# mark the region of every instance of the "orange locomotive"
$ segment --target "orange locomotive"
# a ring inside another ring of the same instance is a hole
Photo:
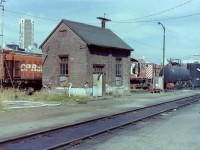
[[[159,65],[157,65],[152,63],[148,63],[143,60],[145,59],[139,59],[131,58],[130,62],[131,62],[130,79],[131,89],[134,89],[132,90],[139,88],[144,89],[148,89],[149,85],[153,83],[153,80],[154,78],[159,76],[160,70],[163,68]]]
[[[4,86],[10,86],[22,88],[26,88],[31,87],[37,90],[41,89],[42,85],[42,56],[41,54],[37,54],[29,53],[18,51],[13,51],[5,50],[0,52],[0,74],[1,84]]]

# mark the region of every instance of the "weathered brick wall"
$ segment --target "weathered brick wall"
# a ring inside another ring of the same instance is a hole
[[[92,74],[93,63],[94,64],[103,64],[105,65],[106,83],[113,87],[116,86],[115,81],[115,70],[116,58],[122,58],[122,86],[129,87],[130,87],[130,51],[115,49],[95,47],[94,46],[90,48],[90,63],[89,61],[90,67],[90,74]],[[92,82],[92,78],[91,77],[90,82]]]
[[[87,60],[88,54],[87,56],[88,49],[84,41],[77,36],[73,31],[64,24],[61,24],[57,29],[46,42],[42,48],[43,52],[43,62],[45,59],[45,61],[43,65],[43,85],[48,84],[46,83],[51,83],[53,87],[58,86],[59,86],[59,73],[60,75],[59,66],[59,55],[63,55],[65,54],[69,56],[69,82],[73,84],[73,87],[77,87],[84,86],[84,82],[86,81],[87,67]],[[59,31],[61,30],[65,30],[66,28],[67,32],[67,36],[65,37],[60,37],[59,35]],[[46,61],[45,58],[46,55],[48,55],[46,59]]]
[[[111,86],[115,87],[115,61],[117,57],[122,58],[122,64],[123,72],[122,77],[124,87],[130,87],[130,81],[129,77],[130,69],[130,62],[129,64],[130,56],[130,51],[115,49],[105,48],[101,47],[93,46],[88,47],[84,41],[78,36],[69,28],[65,24],[61,24],[52,34],[48,40],[45,43],[42,48],[43,52],[43,85],[51,83],[52,87],[60,86],[59,77],[60,72],[59,65],[59,55],[64,55],[64,54],[69,56],[69,83],[72,83],[72,87],[77,88],[85,87],[84,86],[86,80],[89,84],[89,88],[93,86],[93,64],[100,64],[105,65],[106,82]],[[67,30],[67,37],[59,37],[59,30]]]

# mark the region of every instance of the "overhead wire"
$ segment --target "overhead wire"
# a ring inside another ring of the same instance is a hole
[[[190,17],[198,15],[200,15],[200,11],[199,13],[197,13],[181,16],[173,17],[169,18],[165,18],[149,20],[143,20],[139,21],[139,19],[141,19],[154,16],[167,12],[182,6],[187,4],[188,3],[192,2],[194,0],[189,0],[185,2],[169,9],[161,11],[161,12],[156,13],[149,15],[148,15],[141,17],[136,18],[127,20],[122,20],[124,21],[128,21],[126,22],[116,21],[112,21],[110,22],[119,23],[130,23],[147,22],[151,22],[167,20],[178,19],[183,18]],[[61,21],[57,19],[53,19],[44,17],[40,17],[32,15],[27,14],[25,13],[13,11],[5,9],[4,11],[17,14],[22,15],[23,15],[36,18],[47,20],[54,21]],[[121,35],[125,37],[138,43],[140,43],[147,46],[153,47],[158,49],[162,49],[156,46],[153,46],[153,45],[142,42],[129,37],[121,34],[119,33]],[[134,21],[129,21],[131,20],[136,20]]]
[[[200,15],[200,12],[196,12],[198,13],[191,14],[180,16],[174,17],[164,18],[149,20],[145,20],[137,21],[123,22],[115,22],[111,21],[111,22],[116,23],[141,23],[145,22],[143,23],[148,22],[154,22],[159,21],[172,20],[184,18],[195,16]]]
[[[110,22],[117,23],[130,23],[145,22],[149,22],[160,21],[165,20],[178,19],[182,18],[189,17],[197,15],[200,15],[200,11],[199,13],[197,13],[181,16],[169,18],[165,18],[150,20],[140,20],[139,22],[139,19],[143,19],[149,17],[155,16],[161,14],[172,10],[187,4],[193,1],[194,0],[189,0],[185,2],[174,7],[170,8],[166,10],[164,10],[160,12],[148,15],[141,17],[139,17],[131,19],[118,21],[113,21],[113,20]],[[17,14],[31,17],[45,20],[55,21],[59,21],[61,20],[49,18],[36,16],[34,15],[30,15],[25,13],[19,12],[14,11],[5,9],[4,11],[6,12],[13,13]]]
[[[176,6],[168,9],[166,10],[164,10],[160,12],[148,15],[141,17],[139,17],[131,19],[122,20],[118,21],[112,21],[115,22],[120,22],[118,23],[122,22],[120,23],[133,21],[135,20],[144,19],[145,18],[154,16],[159,15],[163,13],[165,13],[169,11],[173,10],[177,8],[187,4],[193,1],[194,0],[191,0],[187,1]]]
[[[4,11],[17,14],[31,17],[36,18],[47,20],[56,21],[61,21],[57,19],[53,19],[42,17],[31,15],[25,13],[13,11],[5,9]]]
[[[49,18],[36,16],[27,14],[26,13],[18,12],[10,10],[5,10],[6,12],[18,14],[18,15],[22,15],[31,17],[45,20],[54,21],[60,21],[61,19],[60,20],[56,19]],[[99,23],[96,23],[92,22],[94,23],[90,23],[88,24],[95,25]]]
[[[113,23],[142,23],[161,21],[168,20],[172,20],[184,18],[195,16],[200,15],[200,12],[198,12],[196,13],[191,14],[180,16],[174,17],[164,18],[149,20],[131,21],[124,22],[116,21],[110,21]],[[40,17],[32,15],[27,14],[25,13],[13,11],[5,9],[4,11],[17,14],[22,15],[23,15],[36,18],[45,20],[54,21],[61,21],[57,19],[53,19],[44,17]]]
[[[141,44],[147,46],[158,49],[163,49],[160,47],[156,47],[158,46],[153,45],[143,42],[136,40],[130,37],[120,33],[116,31],[113,31],[116,33],[120,35],[133,41]],[[113,29],[112,28],[112,30],[113,30]]]
[[[146,20],[140,20],[143,19],[159,15],[170,11],[180,7],[189,3],[193,1],[194,0],[189,0],[181,4],[163,11],[156,13],[148,15],[141,17],[139,17],[131,19],[124,20],[118,21],[110,21],[113,23],[137,23],[141,22],[142,23],[153,22],[167,20],[172,20],[184,18],[191,17],[195,16],[200,15],[200,12],[195,13],[191,14],[185,15],[174,17],[162,18],[158,19]],[[13,13],[15,14],[27,16],[36,18],[45,20],[54,21],[59,21],[61,20],[49,18],[36,16],[35,15],[31,15],[24,13],[10,10],[4,9],[5,12]],[[128,36],[127,36],[115,31],[118,34],[124,37],[133,41],[141,44],[145,46],[147,46],[158,49],[163,49],[157,46],[153,45],[143,42],[136,40]]]

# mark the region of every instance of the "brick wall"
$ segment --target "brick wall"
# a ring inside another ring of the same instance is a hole
[[[44,44],[42,48],[43,52],[43,85],[50,83],[54,87],[60,86],[59,75],[59,55],[68,55],[69,59],[69,83],[72,83],[72,87],[77,88],[85,87],[84,86],[86,80],[89,84],[89,88],[93,86],[93,64],[101,64],[105,65],[106,82],[111,86],[115,86],[115,58],[122,58],[122,66],[123,70],[122,77],[123,86],[130,87],[130,81],[129,77],[130,69],[130,62],[129,64],[130,56],[130,51],[115,49],[101,47],[93,46],[88,47],[84,41],[79,37],[69,28],[65,24],[61,24],[52,34]],[[60,37],[58,32],[63,30],[67,30],[66,37]]]
[[[59,59],[59,55],[68,55],[69,59],[69,82],[73,84],[73,87],[79,87],[84,86],[84,83],[86,80],[88,68],[87,69],[87,65],[88,49],[84,41],[78,37],[73,31],[64,24],[61,24],[57,29],[46,42],[43,46],[42,48],[43,52],[43,62],[45,60],[45,61],[43,65],[43,84],[51,83],[53,87],[55,86],[59,86]],[[65,37],[60,37],[59,35],[59,31],[62,30],[67,30],[67,36]],[[46,61],[45,58],[46,56],[47,56]]]
[[[90,69],[90,74],[92,74],[93,63],[94,64],[104,64],[105,66],[106,79],[106,83],[110,85],[111,86],[116,86],[115,83],[115,64],[116,58],[122,58],[122,85],[128,87],[130,87],[130,73],[130,51],[116,49],[106,48],[97,47],[93,46],[94,47],[90,47],[90,62],[89,62],[91,70]],[[90,82],[92,82],[91,80]],[[91,79],[92,81],[92,78]]]

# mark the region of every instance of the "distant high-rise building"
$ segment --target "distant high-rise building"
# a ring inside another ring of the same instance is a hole
[[[29,46],[34,45],[34,21],[30,19],[21,19],[20,21],[19,42],[20,48],[27,49]]]

